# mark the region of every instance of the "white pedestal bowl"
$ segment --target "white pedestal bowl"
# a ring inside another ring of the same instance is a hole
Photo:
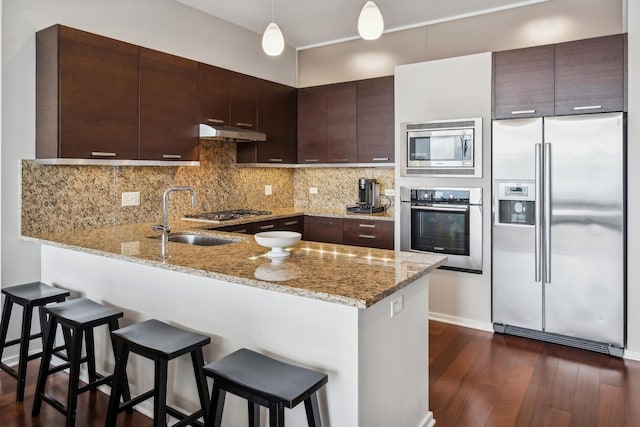
[[[289,231],[270,231],[268,232],[255,233],[254,237],[257,243],[262,246],[271,248],[271,250],[265,255],[272,259],[282,259],[290,256],[290,253],[284,249],[297,243],[301,238],[301,233]]]

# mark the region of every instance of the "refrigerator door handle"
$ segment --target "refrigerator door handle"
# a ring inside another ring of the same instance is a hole
[[[542,157],[542,144],[536,142],[535,147],[535,199],[536,201],[534,226],[535,242],[535,282],[541,282],[542,270],[541,260],[542,258],[541,252],[542,248],[542,170],[543,166]]]
[[[543,168],[544,175],[543,179],[544,187],[543,191],[544,195],[543,229],[544,231],[544,255],[545,261],[544,265],[545,275],[545,283],[551,283],[551,164],[552,160],[551,155],[551,143],[544,143]]]

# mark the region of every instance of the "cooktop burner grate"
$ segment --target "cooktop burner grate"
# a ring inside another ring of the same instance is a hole
[[[232,210],[209,212],[194,214],[185,215],[186,220],[187,219],[209,221],[217,222],[237,219],[255,216],[268,215],[272,213],[271,211],[244,209],[235,209],[237,210]]]

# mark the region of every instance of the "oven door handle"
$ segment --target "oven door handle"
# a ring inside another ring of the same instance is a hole
[[[448,211],[465,212],[469,212],[469,206],[455,205],[439,206],[432,205],[428,206],[411,206],[411,209],[430,211]]]

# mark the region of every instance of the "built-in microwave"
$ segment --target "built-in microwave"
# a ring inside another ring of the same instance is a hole
[[[421,175],[436,176],[456,176],[477,177],[481,176],[482,138],[482,118],[446,120],[414,123],[404,123],[402,127],[406,140],[403,147],[401,172],[403,176],[417,176]]]

